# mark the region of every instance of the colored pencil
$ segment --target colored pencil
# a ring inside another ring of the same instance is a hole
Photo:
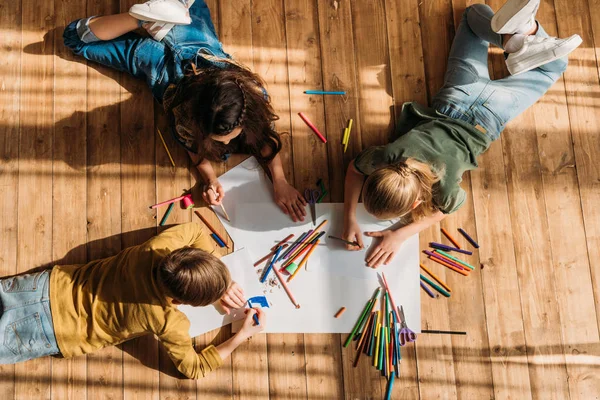
[[[282,259],[286,259],[289,254],[296,248],[301,244],[305,237],[306,237],[313,231],[311,230],[308,231],[301,234],[297,241],[293,242],[288,250],[285,251],[280,258]]]
[[[467,263],[443,251],[438,249],[436,249],[435,252],[452,260],[453,260],[458,263],[467,267],[472,270],[474,270],[474,267]]]
[[[368,310],[372,304],[373,303],[373,299],[371,298],[367,303],[364,308],[359,318],[355,324],[350,334],[346,340],[343,347],[347,347],[351,342],[357,330],[365,316]]]
[[[359,246],[360,245],[356,242],[347,241],[347,240],[337,237],[330,235],[328,235],[328,238],[335,239],[343,242],[347,244],[355,246]]]
[[[352,367],[356,367],[361,356],[363,347],[366,342],[363,337],[365,337],[369,327],[372,323],[374,314],[373,313],[369,316],[368,321],[366,327],[363,332],[359,341],[357,349],[357,355],[355,360]]]
[[[293,255],[286,261],[286,265],[282,268],[287,268],[288,265],[292,263],[296,260],[305,252],[310,249],[312,245],[316,242],[323,236],[325,232],[323,231],[313,238],[302,247]]]
[[[187,196],[189,196],[189,194],[187,194],[175,198],[158,203],[151,206],[149,208],[153,209],[165,205],[169,204],[174,203],[181,200]]]
[[[226,211],[224,206],[221,201],[221,203],[220,206],[224,216],[228,222],[231,222],[230,218]],[[215,188],[212,185],[208,187],[208,190],[212,190],[215,194],[215,196],[218,196],[218,194]]]
[[[315,228],[309,236],[305,238],[298,248],[299,249],[296,249],[294,254],[290,255],[288,255],[288,259],[295,256],[298,252],[302,250],[302,248],[308,246],[317,236],[321,237],[324,233],[324,231],[319,233],[319,231],[328,221],[329,220],[324,220]]]
[[[300,117],[306,124],[319,138],[323,143],[327,143],[327,140],[308,118],[301,112],[297,113]]]
[[[341,145],[344,146],[346,143],[347,138],[348,140],[348,128],[346,128],[348,127],[344,128],[344,132],[343,134],[342,141]]]
[[[218,234],[218,233],[214,228],[206,219],[202,214],[197,211],[194,211],[194,212],[202,221],[209,229],[212,233],[213,233],[225,244],[227,248],[229,248],[229,244],[228,246],[227,243],[223,238],[223,237]]]
[[[300,309],[300,304],[296,301],[291,291],[286,283],[284,278],[283,277],[276,268],[273,268],[273,270],[287,294],[289,298],[296,308],[296,309]]]
[[[213,233],[210,235],[213,239],[221,248],[226,247],[226,244],[224,242],[220,240],[219,236],[214,233]]]
[[[391,398],[393,391],[394,378],[394,374],[393,374],[389,377],[388,382],[386,389],[385,400],[391,400]]]
[[[365,339],[368,333],[369,327],[370,329],[370,324],[373,322],[372,319],[374,317],[375,313],[374,311],[371,311],[369,318],[370,318],[365,326],[360,336],[358,344],[359,348],[366,340]]]
[[[286,243],[293,237],[294,237],[294,234],[291,234],[279,242],[270,249],[272,251],[276,250],[277,247],[282,246]]]
[[[450,293],[449,293],[439,286],[435,284],[435,283],[425,276],[421,274],[420,273],[420,278],[423,280],[436,290],[441,294],[446,297],[450,297],[451,296]]]
[[[460,249],[450,246],[434,242],[430,242],[429,244],[432,248],[436,249],[440,249],[446,251],[452,251],[462,253],[468,255],[474,254],[470,251],[462,249]]]
[[[309,246],[307,247],[302,248],[302,250],[297,253],[291,258],[287,260],[286,260],[285,264],[278,270],[281,272],[285,269],[287,270],[288,267],[293,264],[296,264],[295,261],[310,248]],[[293,272],[296,270],[292,271]]]
[[[467,335],[467,332],[461,331],[455,331],[435,330],[422,330],[421,333],[438,334],[444,334],[463,335]]]
[[[326,190],[323,190],[320,196],[317,200],[316,202],[319,203],[321,203],[323,199],[328,193]]]
[[[459,244],[449,233],[446,229],[442,228],[441,227],[441,232],[454,244],[457,249],[461,249],[460,245]]]
[[[318,245],[320,241],[318,240],[314,243],[313,243],[309,250],[302,260],[298,266],[298,267],[294,273],[288,278],[288,282],[292,280],[298,273],[302,268],[302,267],[307,261],[310,256],[316,248]]]
[[[435,280],[441,285],[449,292],[451,292],[451,289],[438,277],[426,267],[421,263],[420,262],[420,267],[426,272]]]
[[[467,264],[467,265],[459,260],[453,257],[448,257],[448,256],[441,253],[439,253],[440,249],[436,249],[434,253],[433,253],[437,258],[441,258],[445,261],[452,265],[457,266],[469,272],[474,269],[473,267]]]
[[[382,279],[384,283],[386,290],[389,295],[389,299],[391,304],[393,308],[393,312],[395,313],[397,318],[399,319],[399,315],[397,315],[397,308],[390,291],[389,286],[385,277],[385,275],[382,271]]]
[[[377,336],[376,332],[377,326],[377,322],[379,317],[379,312],[380,311],[376,310],[371,333],[371,339],[369,344],[368,349],[367,355],[370,357],[373,356],[373,353],[375,349],[376,336]]]
[[[160,226],[164,226],[168,218],[174,207],[175,203],[171,203],[163,216],[159,224]]]
[[[255,314],[253,315],[253,319],[256,325],[259,326],[260,326],[259,319],[258,320],[258,316],[259,315]],[[247,302],[249,308],[253,308],[252,307],[249,300]]]
[[[254,267],[255,267],[259,265],[271,257],[275,252],[277,248],[276,248],[269,253],[262,258],[256,262],[254,263]],[[288,244],[284,244],[280,247],[282,247],[282,250],[287,247],[288,247]]]
[[[306,234],[306,235],[301,236],[293,248],[289,249],[287,253],[286,251],[285,257],[281,257],[282,261],[284,259],[290,259],[294,257],[297,252],[297,251],[301,250],[304,245],[310,242],[310,238],[315,231],[313,230],[309,230]]]
[[[344,153],[346,152],[349,142],[351,132],[353,121],[353,119],[350,119],[348,126],[348,131],[346,136],[346,140],[344,144]]]
[[[437,258],[431,257],[427,257],[431,260],[447,267],[465,276],[468,276],[468,272],[464,271],[466,270],[459,269]]]
[[[431,297],[434,298],[436,297],[434,293],[421,281],[420,280],[420,285],[423,290]]]
[[[475,248],[479,248],[480,247],[476,241],[465,231],[461,228],[458,228],[458,230],[468,242],[470,242]]]
[[[278,247],[269,264],[265,272],[260,280],[261,283],[264,283],[269,273],[273,268],[273,265],[279,254],[281,252],[282,246],[281,246],[279,247]]]
[[[346,95],[346,92],[344,91],[329,91],[311,90],[307,90],[303,92],[306,94],[317,95]]]
[[[449,259],[445,257],[440,254],[432,252],[425,250],[424,253],[431,257],[433,257],[440,260],[445,262],[455,267],[456,268],[463,270],[467,270],[466,268]]]
[[[358,328],[353,339],[356,340],[358,339],[366,327],[366,317],[361,323]],[[370,315],[375,308],[376,306],[378,301],[378,297],[375,297],[371,305],[368,310],[368,314],[366,315]]]
[[[168,156],[173,167],[177,167],[176,166],[173,159],[171,155],[164,139],[159,129],[157,127],[157,132],[163,146]]]

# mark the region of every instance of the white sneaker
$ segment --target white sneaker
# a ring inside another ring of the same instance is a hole
[[[144,21],[150,21],[170,23],[177,25],[186,25],[191,23],[191,20],[188,9],[178,0],[150,0],[145,3],[132,6],[129,11],[129,14],[135,18]]]
[[[540,0],[508,0],[494,15],[491,21],[491,26],[493,31],[499,34],[528,33],[523,31],[528,27],[532,27],[535,22],[535,16],[540,4]]]
[[[562,39],[550,37],[545,37],[527,36],[523,45],[519,51],[510,54],[506,60],[507,67],[512,76],[525,72],[566,56],[575,49],[583,42],[579,35],[575,34],[566,39]]]
[[[144,28],[155,40],[160,42],[169,32],[175,25],[171,23],[159,22],[148,22],[143,25]],[[195,0],[181,0],[186,4],[184,4],[188,9],[194,4]]]

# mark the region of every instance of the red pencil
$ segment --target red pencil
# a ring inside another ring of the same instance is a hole
[[[316,134],[323,143],[327,143],[327,140],[308,118],[301,112],[298,113],[298,114],[312,131]]]

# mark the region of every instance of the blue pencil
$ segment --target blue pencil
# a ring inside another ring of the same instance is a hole
[[[479,246],[477,242],[461,228],[458,228],[458,230],[465,238],[468,241],[476,248],[479,248]]]
[[[211,236],[215,241],[221,248],[226,247],[226,245],[219,237],[216,233],[212,233]]]
[[[262,283],[264,283],[268,275],[271,270],[276,259],[277,259],[280,252],[282,248],[282,246],[279,246],[276,250],[276,251],[270,262],[268,267],[267,268],[260,281]]]
[[[391,400],[392,391],[394,380],[395,374],[391,374],[389,380],[388,378],[388,383],[386,391],[385,399],[387,400]]]
[[[307,90],[303,92],[306,94],[319,95],[344,95],[347,93],[344,91],[329,91],[311,90]]]
[[[259,321],[258,316],[259,315],[255,314],[253,315],[253,319],[256,325],[258,326],[260,325]],[[248,303],[248,307],[251,308],[252,308],[252,307],[249,300],[246,302]]]
[[[452,251],[465,254],[467,255],[471,255],[473,254],[471,251],[460,249],[450,246],[434,242],[430,242],[429,244],[431,248],[439,249],[445,251]]]

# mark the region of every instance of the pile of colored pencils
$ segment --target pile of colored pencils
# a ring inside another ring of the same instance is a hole
[[[442,265],[464,276],[469,276],[470,272],[474,270],[473,266],[454,255],[450,254],[451,252],[469,255],[473,255],[472,251],[463,249],[457,241],[448,233],[446,229],[441,228],[442,232],[454,246],[434,242],[430,242],[431,250],[423,250],[430,260]],[[439,286],[427,277],[422,274],[420,284],[423,290],[427,292],[430,297],[437,297],[433,292],[426,284],[430,286],[445,297],[450,297],[451,290],[443,281],[421,264],[421,268],[431,276],[441,286]],[[474,248],[479,248],[479,245],[462,228],[457,229]]]
[[[344,344],[345,348],[353,341],[357,341],[357,354],[353,366],[356,367],[362,354],[373,357],[373,364],[388,381],[386,398],[390,398],[395,376],[399,377],[400,373],[401,353],[399,335],[400,318],[398,309],[396,308],[386,283],[383,294],[378,286],[372,298],[368,301],[354,327]],[[376,307],[381,293],[381,301],[379,311]]]

